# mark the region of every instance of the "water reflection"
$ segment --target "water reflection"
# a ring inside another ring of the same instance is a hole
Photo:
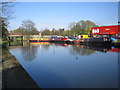
[[[108,52],[111,48],[111,45],[105,45],[107,46],[101,45],[84,45],[84,47],[92,50],[103,52],[103,53],[107,53],[107,50]]]
[[[21,49],[22,55],[24,59],[25,60],[29,61],[34,60],[36,56],[37,50],[39,46],[35,45],[31,45],[27,42],[24,42],[24,44],[22,48]]]
[[[41,88],[117,88],[118,86],[118,58],[117,54],[120,50],[119,48],[116,48],[112,46],[108,47],[97,46],[85,45],[76,44],[72,45],[73,44],[57,43],[53,43],[44,42],[40,43],[24,43],[23,46],[20,47],[16,49],[17,48],[14,48],[10,49],[10,51],[17,59],[22,65],[25,69],[35,81]]]
[[[13,48],[20,46],[18,47],[23,46],[21,47],[22,53],[22,54],[25,60],[32,60],[37,56],[35,55],[37,52],[38,47],[42,48],[41,49],[41,50],[46,51],[48,51],[51,45],[53,48],[53,52],[55,55],[55,50],[54,48],[62,46],[60,47],[63,47],[67,48],[70,54],[73,55],[89,56],[95,53],[97,52],[95,51],[99,51],[104,53],[111,52],[120,52],[120,48],[116,48],[110,45],[105,45],[107,46],[101,45],[88,45],[74,44],[58,43],[41,42],[32,42],[34,43],[30,42],[32,43],[27,42],[23,42],[19,41],[21,42],[13,42],[9,43],[9,47],[10,45],[12,49]],[[77,57],[76,58],[77,60]]]
[[[23,46],[23,42],[21,41],[15,41],[13,42],[9,42],[8,45],[11,46]]]
[[[10,50],[11,49],[18,48],[21,50],[21,55],[23,56],[24,60],[29,61],[34,60],[36,56],[37,50],[39,46],[37,45],[30,44],[29,42],[23,42],[21,43],[23,44],[19,44],[22,42],[10,42],[9,45]]]
[[[69,49],[68,47],[69,52],[73,55],[76,55],[77,54],[82,56],[91,55],[95,53],[97,51],[87,48],[83,47],[85,46],[78,45],[80,46],[76,45],[78,46],[72,45]]]
[[[53,43],[51,44],[57,47],[58,46],[67,47],[69,51],[72,55],[76,55],[76,54],[84,56],[87,55],[91,55],[95,53],[97,52],[95,51],[104,52],[102,53],[112,52],[116,52],[116,53],[120,52],[120,48],[117,48],[113,46],[109,45],[101,45],[103,44],[99,45],[95,45],[83,44],[85,45],[79,44],[73,44],[59,43]]]

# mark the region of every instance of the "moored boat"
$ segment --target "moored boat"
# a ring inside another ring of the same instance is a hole
[[[114,41],[113,46],[116,47],[120,48],[120,42],[115,42]]]
[[[112,42],[110,38],[104,37],[92,37],[87,39],[86,40],[85,38],[83,42],[80,43],[83,43],[96,44],[111,44],[111,42]]]
[[[65,37],[56,37],[54,38],[50,38],[50,42],[55,42],[58,43],[56,42],[60,43],[64,42],[68,39]]]
[[[44,38],[40,37],[42,38],[33,38],[28,41],[32,42],[49,42],[51,40],[48,38]]]

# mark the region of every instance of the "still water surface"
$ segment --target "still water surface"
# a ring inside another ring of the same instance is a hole
[[[118,88],[118,54],[117,52],[113,52],[109,50],[103,48],[93,47],[91,47],[95,49],[90,49],[91,48],[87,46],[87,47],[81,45],[77,45],[57,44],[51,44],[47,43],[37,44],[33,43],[33,44],[21,46],[10,46],[10,51],[17,59],[23,67],[29,74],[38,85],[42,88]],[[99,50],[98,52],[97,50],[98,48]]]

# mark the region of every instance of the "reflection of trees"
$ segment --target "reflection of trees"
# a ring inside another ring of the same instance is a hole
[[[26,44],[21,48],[22,50],[22,54],[24,59],[29,61],[33,60],[36,56],[37,50],[39,46],[36,45],[36,46],[28,44]]]
[[[48,51],[48,50],[50,46],[49,44],[45,45],[46,44],[42,45],[41,44],[41,48],[44,50]]]
[[[71,46],[69,49],[69,52],[73,55],[78,55],[76,54],[84,56],[86,55],[90,55],[96,52],[95,51],[95,50],[88,49],[84,47]]]
[[[9,42],[9,46],[22,46],[23,44],[23,42],[21,41],[15,41],[13,42]]]

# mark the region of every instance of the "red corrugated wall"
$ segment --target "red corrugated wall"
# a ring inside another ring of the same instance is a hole
[[[96,27],[91,28],[91,34],[94,35],[103,35],[116,34],[120,34],[120,25],[116,25],[112,26],[108,26]]]

